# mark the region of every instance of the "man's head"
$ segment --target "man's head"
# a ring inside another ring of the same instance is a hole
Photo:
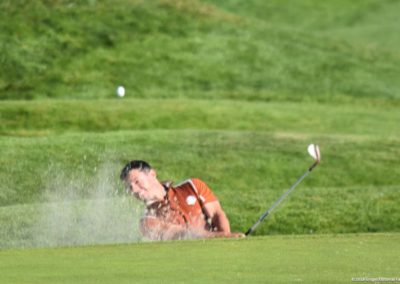
[[[120,177],[121,180],[124,181],[128,175],[131,170],[137,170],[147,172],[149,172],[152,168],[148,162],[141,160],[132,160],[125,165],[121,172]]]
[[[147,162],[140,160],[133,160],[126,164],[122,170],[120,176],[121,180],[124,181],[127,187],[132,194],[137,198],[149,204],[150,203],[161,200],[165,196],[165,191],[163,187],[157,179],[156,172]]]

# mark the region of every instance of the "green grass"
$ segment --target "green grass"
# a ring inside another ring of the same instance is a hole
[[[399,38],[397,34],[397,15],[400,9],[399,2],[391,0],[385,1],[368,0],[362,1],[350,1],[346,0],[332,1],[321,1],[309,0],[293,1],[289,0],[279,1],[275,0],[269,1],[264,1],[252,0],[248,1],[226,0],[222,1],[218,0],[207,0],[206,2],[211,3],[223,9],[239,15],[246,18],[259,20],[272,26],[276,26],[294,31],[305,31],[321,37],[327,39],[343,40],[359,47],[376,50],[383,50],[398,53]]]
[[[400,213],[396,202],[399,198],[399,167],[396,168],[399,145],[398,139],[381,141],[378,137],[334,134],[280,133],[259,131],[211,130],[153,130],[84,134],[80,133],[46,137],[5,137],[0,140],[2,151],[2,168],[1,201],[3,206],[44,201],[43,192],[47,190],[60,191],[78,190],[83,198],[90,195],[100,178],[107,178],[106,188],[111,192],[120,187],[117,176],[120,169],[129,158],[148,159],[159,172],[159,178],[179,181],[193,176],[202,178],[214,189],[231,220],[233,230],[243,231],[291,185],[312,162],[306,153],[305,146],[312,141],[320,143],[323,155],[323,163],[257,232],[256,234],[299,233],[399,231],[397,219]],[[10,179],[6,177],[20,177]]]
[[[119,130],[170,129],[188,129],[241,130],[277,132],[289,132],[311,134],[328,134],[374,136],[397,139],[400,134],[397,123],[400,118],[397,102],[374,100],[365,101],[354,105],[347,102],[338,102],[334,105],[326,103],[308,102],[282,102],[276,101],[267,103],[225,100],[215,100],[161,99],[157,100],[141,99],[124,99],[120,100],[107,100],[63,101],[41,100],[30,103],[14,101],[7,101],[0,104],[0,117],[1,121],[0,134],[16,136],[29,136],[58,134],[72,132],[103,132]]]
[[[396,47],[400,41],[396,28],[399,5],[397,1],[270,1],[166,0],[144,1],[135,0],[101,1],[4,1],[0,5],[0,193],[1,248],[32,246],[35,224],[43,217],[38,213],[54,200],[48,199],[48,193],[79,204],[73,213],[88,209],[86,200],[96,199],[97,188],[123,196],[117,173],[127,160],[138,158],[146,159],[158,169],[160,179],[182,180],[192,176],[200,177],[214,189],[230,219],[233,230],[244,231],[305,171],[311,162],[305,151],[306,144],[313,142],[321,145],[323,162],[258,230],[256,234],[294,234],[384,232],[398,232],[400,174],[398,164],[400,134],[398,125],[400,53]],[[119,84],[127,88],[126,99],[116,99],[115,90]]]
[[[308,0],[295,1],[229,0],[84,0],[1,0],[0,8],[0,283],[281,283],[294,282],[317,283],[350,283],[353,277],[398,277],[398,255],[400,240],[400,170],[398,163],[400,140],[400,63],[398,23],[400,4],[394,0],[330,1]],[[305,150],[308,143],[319,143],[322,153],[322,163],[257,229],[252,237],[239,240],[204,240],[156,243],[146,243],[137,229],[144,207],[125,194],[118,177],[120,169],[130,159],[146,159],[157,169],[160,180],[171,179],[177,182],[190,177],[202,178],[215,192],[228,216],[234,231],[245,231],[269,208],[312,163]],[[126,98],[116,98],[115,91],[120,84],[126,87]]]
[[[225,283],[283,283],[294,282],[317,283],[350,283],[353,277],[367,277],[371,278],[386,277],[399,277],[397,264],[400,239],[399,234],[361,234],[340,236],[329,235],[311,236],[262,237],[240,240],[217,240],[178,242],[153,243],[130,245],[83,247],[67,248],[16,250],[0,251],[1,283],[133,283]]]
[[[224,8],[200,1],[159,0],[155,1],[40,1],[2,1],[0,12],[0,22],[3,28],[0,33],[0,99],[81,98],[93,99],[114,97],[116,86],[125,85],[129,96],[143,98],[232,98],[265,100],[286,97],[291,100],[329,98],[343,95],[358,98],[399,98],[399,75],[400,57],[397,49],[386,49],[386,42],[396,37],[396,33],[371,32],[364,36],[360,30],[368,24],[371,17],[382,22],[384,27],[396,24],[397,18],[389,15],[397,15],[399,5],[392,1],[369,1],[320,3],[316,0],[281,5],[279,1],[268,1],[224,2]],[[361,40],[377,38],[378,44],[372,47]],[[260,12],[267,11],[267,16],[248,16]],[[314,32],[314,25],[322,29],[321,33]],[[360,41],[352,40],[360,36]],[[397,47],[398,40],[392,44]]]

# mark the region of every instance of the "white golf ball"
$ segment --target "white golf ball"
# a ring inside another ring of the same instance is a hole
[[[120,97],[124,97],[125,93],[125,88],[123,86],[119,86],[117,89],[117,95]]]

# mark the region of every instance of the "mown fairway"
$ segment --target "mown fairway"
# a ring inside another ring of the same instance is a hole
[[[400,2],[387,0],[340,1],[182,0],[26,1],[2,0],[0,4],[0,181],[0,283],[137,283],[203,283],[350,282],[352,277],[398,277],[400,201],[400,63],[398,21]],[[215,240],[146,244],[136,229],[143,207],[126,195],[118,177],[121,167],[130,159],[146,159],[157,169],[159,178],[180,181],[189,177],[199,177],[209,184],[219,198],[234,231],[245,231],[312,163],[305,149],[310,142],[320,144],[323,162],[255,232],[255,236],[242,240]],[[114,91],[120,84],[126,87],[126,98],[117,98]]]
[[[351,283],[352,277],[386,278],[398,276],[398,252],[400,248],[400,234],[362,234],[360,235],[340,235],[259,237],[241,240],[218,240],[154,243],[134,245],[103,246],[47,249],[13,250],[0,252],[1,283],[176,283],[345,283]]]

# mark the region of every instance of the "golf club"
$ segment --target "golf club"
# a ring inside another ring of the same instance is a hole
[[[291,188],[287,191],[268,209],[257,221],[253,226],[249,228],[247,232],[244,234],[247,236],[251,234],[255,229],[273,210],[275,208],[282,202],[282,200],[286,198],[290,192],[294,190],[301,181],[320,163],[320,159],[321,159],[320,153],[319,146],[314,144],[310,144],[307,149],[309,154],[313,157],[314,161],[315,161],[303,175],[293,184]]]

